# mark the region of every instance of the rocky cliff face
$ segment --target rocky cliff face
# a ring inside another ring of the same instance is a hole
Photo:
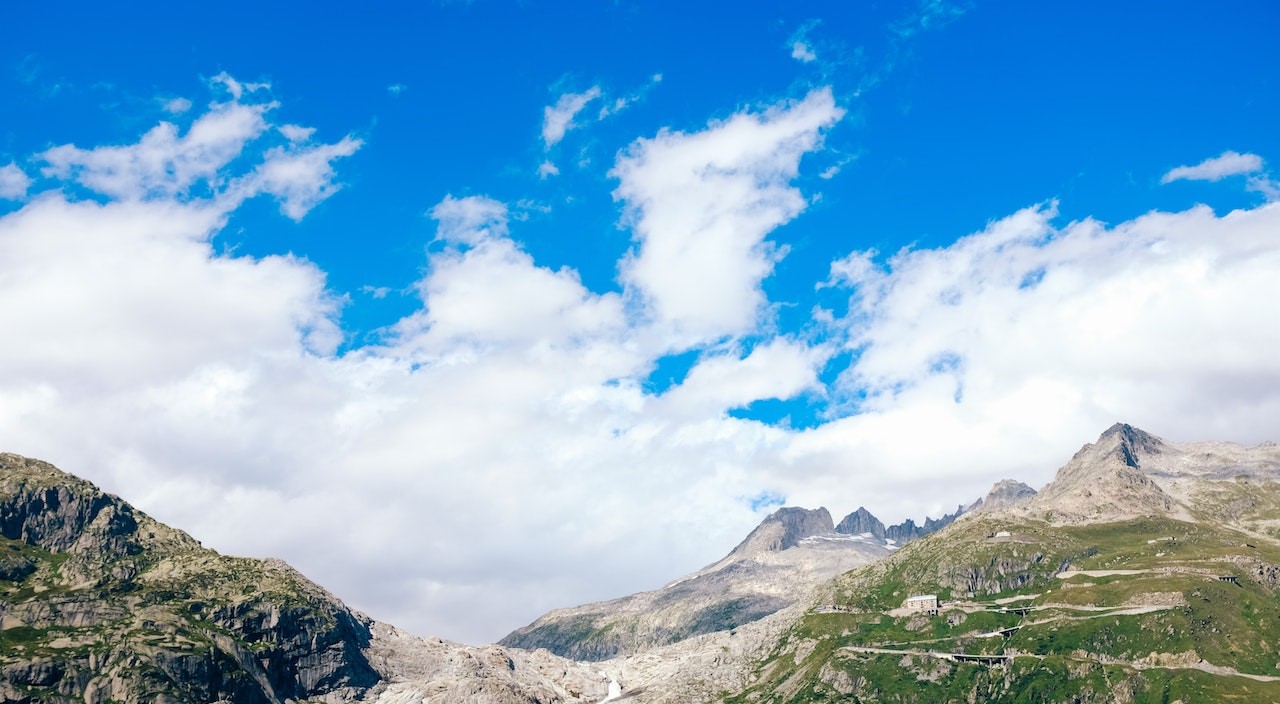
[[[811,510],[798,507],[785,507],[779,509],[769,516],[755,529],[732,551],[730,555],[747,556],[768,552],[775,552],[795,547],[803,539],[810,536],[833,533],[834,527],[832,517],[826,508]]]
[[[348,698],[373,686],[381,679],[363,656],[370,639],[369,622],[283,564],[224,557],[204,549],[188,536],[159,523],[116,498],[45,463],[5,453],[0,456],[0,539],[8,566],[0,577],[0,699],[80,702],[225,701],[270,703],[312,698]]]
[[[1188,448],[1197,446],[1174,444],[1126,424],[1117,423],[1102,434],[1095,443],[1085,445],[1058,472],[1054,480],[1024,506],[1025,510],[1061,524],[1106,522],[1145,516],[1162,515],[1189,521],[1192,517],[1187,501],[1194,491],[1187,486],[1206,487],[1205,480],[1215,481],[1229,478],[1232,464],[1205,454],[1188,463]],[[1236,449],[1228,454],[1249,455],[1240,446],[1230,446]],[[1224,442],[1217,447],[1229,447]]]
[[[185,534],[154,521],[125,502],[47,464],[10,454],[0,454],[0,701],[92,704],[148,702],[279,704],[296,701],[378,701],[387,704],[549,704],[553,702],[597,702],[606,695],[608,682],[597,672],[545,653],[523,653],[498,647],[476,648],[408,635],[355,612],[281,561],[226,557],[206,549]]]
[[[844,534],[856,535],[869,533],[873,538],[883,541],[886,536],[886,528],[882,522],[864,507],[860,507],[855,511],[846,516],[835,528],[836,532]]]
[[[1036,490],[1022,482],[1010,479],[1005,479],[996,483],[987,494],[970,511],[975,512],[988,512],[1020,505],[1027,503],[1037,494]]]

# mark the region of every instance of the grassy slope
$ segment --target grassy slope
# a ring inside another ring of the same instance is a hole
[[[1280,682],[1263,682],[1184,667],[1137,669],[1133,662],[1186,666],[1201,661],[1255,675],[1280,676],[1280,597],[1265,581],[1255,578],[1254,563],[1280,563],[1280,548],[1223,528],[1152,517],[1123,523],[1062,528],[1038,523],[1011,525],[987,519],[964,521],[949,530],[909,545],[890,559],[836,579],[824,600],[849,612],[811,613],[800,621],[760,666],[756,685],[727,699],[732,702],[937,702],[960,701],[1033,702],[1133,700],[1143,702],[1280,701]],[[964,599],[977,608],[1004,597],[1032,597],[1012,604],[1038,607],[1028,614],[963,611],[945,606],[936,618],[885,615],[916,593],[936,593],[945,600]],[[845,646],[1013,655],[1004,666],[950,662],[931,656],[854,652]],[[1054,575],[1066,566],[1073,570],[1155,570],[1146,574],[1058,579]],[[1169,607],[1148,613],[1122,614],[1068,607],[1119,607],[1153,603]],[[1005,529],[1029,542],[998,542],[986,536]],[[980,633],[1019,626],[1009,637],[979,637]],[[1217,581],[1217,575],[1236,575],[1239,584]]]

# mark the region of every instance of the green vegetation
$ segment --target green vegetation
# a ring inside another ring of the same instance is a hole
[[[263,700],[259,680],[264,677],[293,699],[306,692],[299,680],[303,658],[319,655],[339,667],[351,664],[353,675],[372,685],[377,676],[360,657],[357,641],[369,636],[343,606],[282,563],[221,556],[79,480],[39,463],[5,456],[0,479],[0,507],[17,516],[28,510],[31,522],[0,538],[0,668],[6,673],[0,682],[32,700],[82,700],[84,682],[108,673],[140,701],[166,698],[178,701]]]
[[[970,520],[909,545],[888,560],[848,574],[834,582],[822,599],[833,608],[815,609],[796,624],[758,666],[756,683],[727,702],[1107,702],[1128,698],[1135,702],[1280,701],[1280,596],[1256,569],[1280,561],[1280,547],[1213,524],[1147,518],[1115,524],[1060,527],[1031,522],[1013,526],[990,520]],[[937,615],[894,612],[909,595],[934,592],[944,601]],[[986,662],[966,662],[963,656],[1002,656]]]

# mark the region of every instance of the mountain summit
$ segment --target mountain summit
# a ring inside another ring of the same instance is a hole
[[[1085,445],[1057,473],[1054,480],[1025,505],[1028,511],[1043,512],[1052,522],[1065,524],[1122,520],[1148,515],[1168,515],[1181,519],[1190,519],[1186,507],[1169,495],[1144,470],[1144,464],[1157,462],[1159,457],[1176,449],[1160,438],[1126,424],[1117,423],[1103,433],[1095,443]]]
[[[777,552],[797,546],[802,539],[813,536],[834,533],[835,529],[832,517],[825,507],[812,510],[798,507],[783,507],[771,514],[755,529],[730,553],[731,557],[749,557],[765,552]]]

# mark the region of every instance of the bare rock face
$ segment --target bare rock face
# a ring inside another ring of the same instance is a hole
[[[835,529],[838,533],[853,535],[865,535],[893,546],[898,547],[936,531],[950,524],[974,507],[982,504],[980,500],[968,508],[959,505],[955,512],[943,516],[937,519],[927,517],[923,525],[917,525],[913,519],[907,519],[901,523],[886,527],[882,522],[863,507],[846,516]]]
[[[418,637],[385,624],[375,623],[372,630],[373,636],[366,655],[385,680],[367,697],[379,704],[542,704],[580,702],[594,704],[607,697],[609,680],[607,675],[596,667],[559,658],[544,650],[527,651],[496,646],[472,647],[433,638]]]
[[[937,519],[927,517],[923,525],[917,525],[913,519],[907,519],[902,523],[887,527],[885,533],[885,538],[900,546],[935,532],[951,524],[968,510],[963,506],[957,506],[956,510]]]
[[[1167,494],[1143,469],[1143,465],[1173,450],[1172,446],[1161,439],[1128,425],[1117,423],[1103,433],[1095,443],[1085,445],[1057,474],[1054,480],[1024,506],[1030,511],[1043,513],[1050,521],[1060,524],[1113,521],[1149,515],[1167,515],[1186,520],[1191,518],[1185,506]]]
[[[882,522],[864,507],[860,507],[855,511],[846,516],[835,528],[836,532],[844,534],[855,535],[869,533],[872,537],[883,541],[886,536],[886,528]]]
[[[989,491],[969,512],[974,513],[984,513],[1021,505],[1027,503],[1037,494],[1036,490],[1022,482],[1010,479],[1005,479],[997,482]]]
[[[292,699],[347,696],[374,686],[380,678],[362,654],[370,639],[368,621],[282,563],[227,558],[205,549],[185,534],[164,526],[117,498],[47,464],[10,454],[0,454],[0,554],[6,555],[0,575],[0,682],[10,690],[25,692],[41,701],[116,702],[191,701],[281,702]]]
[[[768,517],[740,544],[732,551],[730,555],[748,556],[766,552],[776,552],[794,547],[807,537],[835,532],[833,520],[826,508],[811,510],[798,507],[785,507],[779,509]]]

